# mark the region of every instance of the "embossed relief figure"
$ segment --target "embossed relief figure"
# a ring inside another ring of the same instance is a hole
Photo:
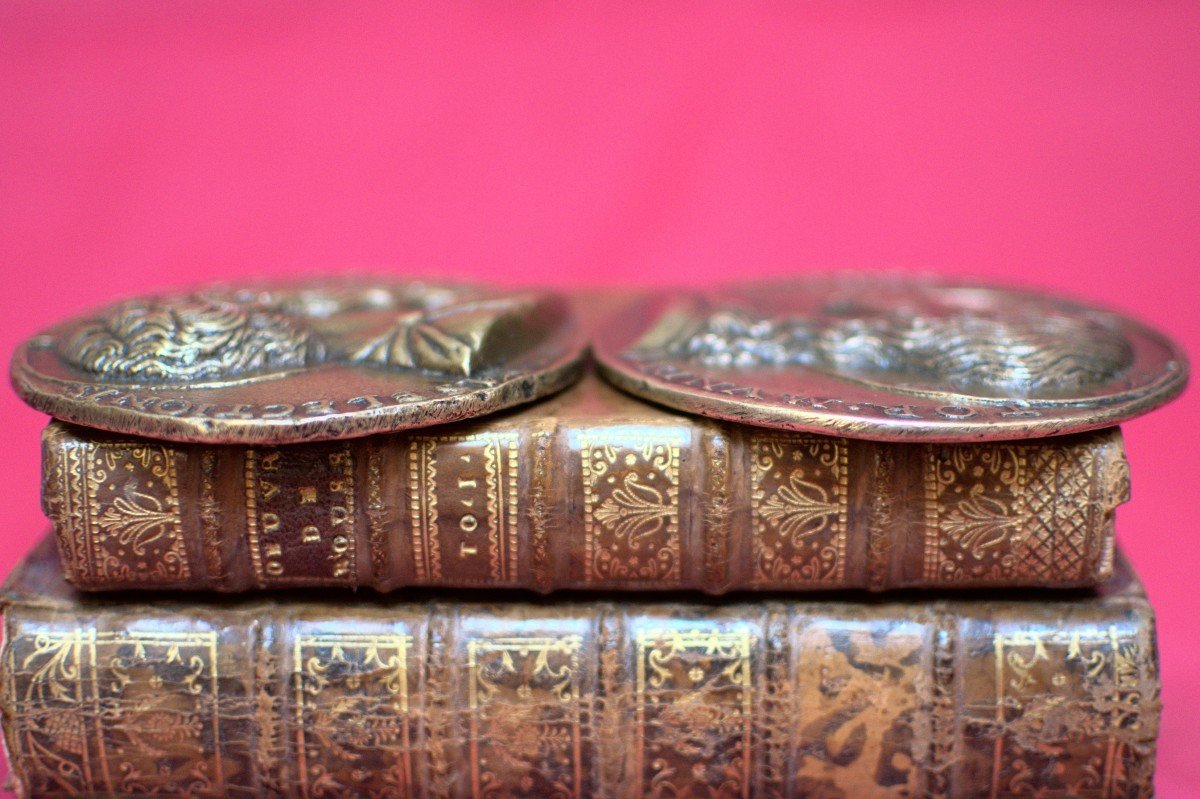
[[[846,273],[796,276],[785,282],[762,282],[723,286],[704,291],[659,292],[641,297],[594,334],[593,353],[603,374],[621,388],[637,396],[700,415],[785,429],[880,441],[975,442],[1055,436],[1118,424],[1171,400],[1187,383],[1187,358],[1178,345],[1151,328],[1118,313],[1053,295],[913,275]]]
[[[176,298],[122,303],[104,316],[82,326],[61,350],[63,357],[82,370],[128,381],[206,380],[302,366],[320,357],[320,346],[288,316],[265,309],[252,309],[187,296]]]
[[[210,287],[184,293],[139,297],[64,321],[25,341],[12,356],[11,377],[15,390],[28,404],[57,418],[94,428],[158,439],[215,443],[288,443],[354,437],[458,421],[529,402],[568,386],[580,377],[586,342],[568,299],[552,292],[532,290],[509,291],[483,286],[358,278]]]
[[[980,398],[1064,399],[1118,378],[1133,361],[1133,350],[1124,336],[1099,317],[1062,313],[1040,297],[1002,305],[982,301],[968,289],[925,288],[910,283],[903,294],[859,285],[826,294],[819,303],[800,314],[769,314],[788,305],[787,293],[756,291],[742,301],[716,307],[703,299],[664,317],[663,322],[636,343],[632,352],[642,359],[671,357],[719,368],[805,366],[859,382],[920,395],[941,389]]]
[[[494,360],[498,347],[520,336],[538,299],[532,295],[514,295],[488,299],[469,289],[447,289],[412,285],[401,288],[332,286],[293,290],[212,291],[128,301],[82,323],[61,343],[60,356],[77,368],[113,380],[143,383],[236,380],[333,361],[453,373],[468,377]]]

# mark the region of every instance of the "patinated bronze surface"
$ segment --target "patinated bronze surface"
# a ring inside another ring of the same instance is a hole
[[[915,276],[844,274],[799,277],[785,281],[739,285],[706,293],[680,292],[643,299],[598,328],[593,347],[605,375],[631,393],[686,411],[750,424],[879,440],[965,441],[1028,438],[1082,431],[1115,424],[1165,403],[1183,390],[1189,369],[1181,348],[1157,332],[1129,318],[1063,298]]]
[[[565,387],[580,376],[585,338],[564,297],[541,291],[501,291],[477,286],[357,280],[326,280],[283,285],[208,288],[189,293],[133,299],[63,323],[24,343],[14,355],[11,380],[27,403],[58,418],[112,431],[178,441],[281,443],[342,438],[428,426],[474,417],[532,400]]]

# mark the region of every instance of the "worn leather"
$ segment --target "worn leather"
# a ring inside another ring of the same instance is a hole
[[[459,602],[387,601],[337,593],[205,603],[83,596],[67,590],[48,542],[8,583],[2,663],[5,735],[17,788],[25,796],[356,797],[788,797],[1150,797],[1159,707],[1153,617],[1139,587],[1123,567],[1107,593],[1088,596],[1034,593],[1027,599],[863,601],[681,601]]]
[[[750,427],[673,413],[627,397],[591,376],[550,401],[469,424],[343,441],[272,448],[170,444],[52,423],[44,436],[44,506],[55,526],[68,578],[82,589],[244,589],[327,585],[370,586],[384,591],[411,586],[613,589],[792,590],[859,588],[1095,585],[1111,573],[1114,509],[1128,497],[1128,468],[1117,428],[1066,437],[968,445],[885,444]]]

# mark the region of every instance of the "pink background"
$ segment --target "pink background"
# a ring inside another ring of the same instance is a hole
[[[10,1],[0,5],[0,159],[0,345],[6,358],[18,341],[61,316],[120,295],[214,278],[354,268],[391,269],[560,285],[686,282],[825,267],[926,267],[1073,292],[1152,321],[1200,354],[1200,224],[1200,3],[1042,4],[657,3],[567,9],[575,4],[522,2],[332,4],[190,2],[56,3]],[[1158,784],[1161,797],[1191,797],[1200,785],[1194,730],[1200,703],[1200,567],[1193,524],[1200,432],[1195,393],[1126,427],[1136,496],[1120,513],[1122,536],[1159,609],[1165,704]],[[6,572],[44,529],[38,505],[37,439],[45,419],[2,392],[5,541],[0,572]]]

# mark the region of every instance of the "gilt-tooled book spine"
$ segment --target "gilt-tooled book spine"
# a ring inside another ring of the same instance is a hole
[[[740,603],[651,601],[568,603],[311,602],[296,597],[188,604],[105,599],[69,592],[47,543],[7,585],[2,673],[4,731],[15,784],[21,796],[354,797],[605,799],[652,797],[856,797],[1074,797],[1084,799],[1151,796],[1159,701],[1153,614],[1123,562],[1107,592],[1024,600],[971,599],[909,602],[764,600]]]
[[[589,375],[578,387],[524,410],[458,426],[342,441],[266,448],[169,444],[54,423],[44,433],[44,508],[54,524],[68,577],[80,589],[244,589],[346,585],[388,590],[409,586],[603,589],[800,590],[859,588],[1095,585],[1111,574],[1114,508],[1127,498],[1129,473],[1117,428],[1059,438],[967,445],[887,444],[741,426],[674,413],[628,398]]]

